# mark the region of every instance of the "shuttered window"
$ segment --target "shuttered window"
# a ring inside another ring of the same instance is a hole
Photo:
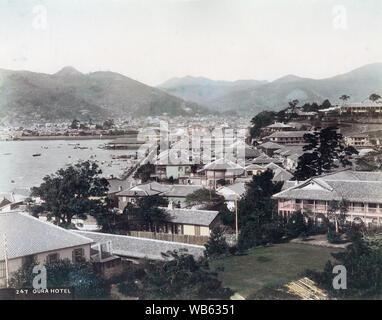
[[[85,252],[83,248],[76,248],[78,249],[74,249],[72,253],[72,261],[75,263],[80,263],[84,261],[85,259]]]
[[[54,263],[58,261],[59,259],[59,254],[57,253],[53,253],[48,255],[46,261],[47,259],[47,263]]]

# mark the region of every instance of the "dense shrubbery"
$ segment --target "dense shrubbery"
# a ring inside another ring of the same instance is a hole
[[[223,288],[221,282],[217,277],[217,273],[210,271],[209,267],[208,260],[204,258],[196,261],[193,256],[176,252],[169,252],[164,255],[165,261],[148,261],[142,265],[141,273],[139,277],[135,274],[131,276],[124,282],[118,286],[119,291],[123,294],[131,296],[132,295],[144,299],[220,299],[228,299],[234,292],[227,288]]]
[[[353,230],[346,235],[352,240],[352,244],[348,246],[344,252],[332,253],[332,255],[335,259],[335,263],[328,261],[323,272],[307,271],[307,275],[328,291],[331,294],[336,297],[354,298],[361,297],[369,297],[382,293],[382,243],[372,244],[365,240],[360,232]],[[347,269],[347,290],[333,289],[333,277],[334,279],[333,268],[336,265],[342,265]]]
[[[341,243],[341,234],[334,231],[329,230],[327,233],[327,240],[330,242],[328,243],[336,244]]]
[[[53,263],[45,264],[47,272],[47,288],[62,287],[70,287],[74,288],[75,299],[90,299],[105,298],[109,296],[110,292],[110,288],[102,278],[93,270],[92,266],[88,263],[73,264],[72,262],[66,259]],[[11,287],[18,288],[32,288],[33,278],[34,278],[33,269],[36,264],[31,264],[15,272],[10,282]]]
[[[209,257],[215,257],[223,255],[229,253],[229,247],[226,241],[226,239],[224,235],[224,231],[221,227],[217,227],[213,229],[208,242],[207,242],[205,246],[206,248],[206,255]]]

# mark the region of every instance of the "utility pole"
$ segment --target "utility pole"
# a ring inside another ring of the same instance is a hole
[[[236,241],[238,241],[238,212],[237,199],[237,195],[235,195],[235,221],[236,237]]]
[[[7,242],[6,235],[4,232],[3,237],[3,246],[5,262],[5,266],[6,280],[6,286],[8,289],[9,285],[9,274],[8,265],[7,248]]]

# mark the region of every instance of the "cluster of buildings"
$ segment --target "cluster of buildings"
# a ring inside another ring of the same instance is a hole
[[[302,181],[291,180],[299,158],[304,152],[304,134],[315,132],[311,120],[318,114],[299,111],[297,121],[286,123],[274,123],[262,129],[261,138],[251,141],[248,137],[249,122],[239,118],[226,119],[206,117],[192,120],[179,117],[175,119],[162,117],[144,119],[145,131],[140,135],[144,142],[154,142],[158,147],[150,161],[153,168],[149,181],[144,183],[135,179],[126,180],[110,179],[109,197],[117,210],[122,212],[126,206],[146,197],[158,196],[168,199],[169,205],[164,209],[171,218],[167,224],[152,228],[150,237],[145,236],[117,235],[98,232],[96,228],[80,227],[76,230],[66,230],[26,214],[26,196],[19,197],[14,194],[0,195],[0,287],[6,286],[10,274],[31,261],[52,262],[65,258],[75,262],[82,260],[93,261],[106,278],[121,270],[125,263],[139,263],[142,259],[163,260],[161,252],[180,250],[200,258],[204,253],[205,247],[189,240],[198,238],[208,239],[213,228],[221,224],[219,211],[204,210],[199,206],[191,206],[187,200],[190,195],[202,190],[207,193],[215,191],[224,198],[228,208],[234,215],[236,202],[246,194],[246,185],[254,176],[270,170],[274,173],[273,181],[282,183],[282,191],[272,196],[277,202],[278,213],[286,218],[296,210],[309,211],[319,223],[321,214],[328,215],[333,201],[345,201],[348,205],[347,221],[352,222],[362,221],[367,225],[380,225],[382,217],[382,173],[344,170]],[[345,142],[358,148],[376,148],[367,134],[345,134]],[[377,103],[369,106],[343,106],[344,112],[361,113],[366,108],[373,108],[373,112],[381,112],[381,106]],[[109,148],[128,149],[129,141],[120,139],[109,144]],[[183,237],[189,241],[170,241],[172,236]],[[160,124],[164,122],[168,124],[164,127]]]

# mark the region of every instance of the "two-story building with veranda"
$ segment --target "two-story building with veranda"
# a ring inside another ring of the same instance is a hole
[[[342,106],[340,108],[341,113],[348,113],[352,115],[360,116],[364,116],[373,115],[378,117],[382,117],[382,102],[379,101],[375,102],[368,100],[367,101],[358,103],[349,103],[345,104]]]
[[[327,215],[332,201],[339,202],[343,200],[347,203],[348,207],[347,218],[349,222],[363,221],[366,225],[381,225],[382,219],[382,172],[366,172],[346,170],[340,172],[312,178],[302,182],[294,181],[287,184],[288,188],[272,196],[278,201],[278,212],[286,218],[296,211],[309,211],[313,213]]]
[[[298,145],[305,144],[304,134],[314,133],[311,131],[282,131],[280,132],[275,132],[268,136],[263,139],[275,143],[285,145]]]
[[[44,222],[23,212],[0,212],[0,288],[6,286],[6,279],[12,277],[13,273],[17,271],[24,266],[33,262],[42,263],[52,263],[62,259],[68,259],[74,263],[84,261],[89,261],[90,255],[91,245],[94,241],[79,234],[75,234],[70,231],[46,222]]]

